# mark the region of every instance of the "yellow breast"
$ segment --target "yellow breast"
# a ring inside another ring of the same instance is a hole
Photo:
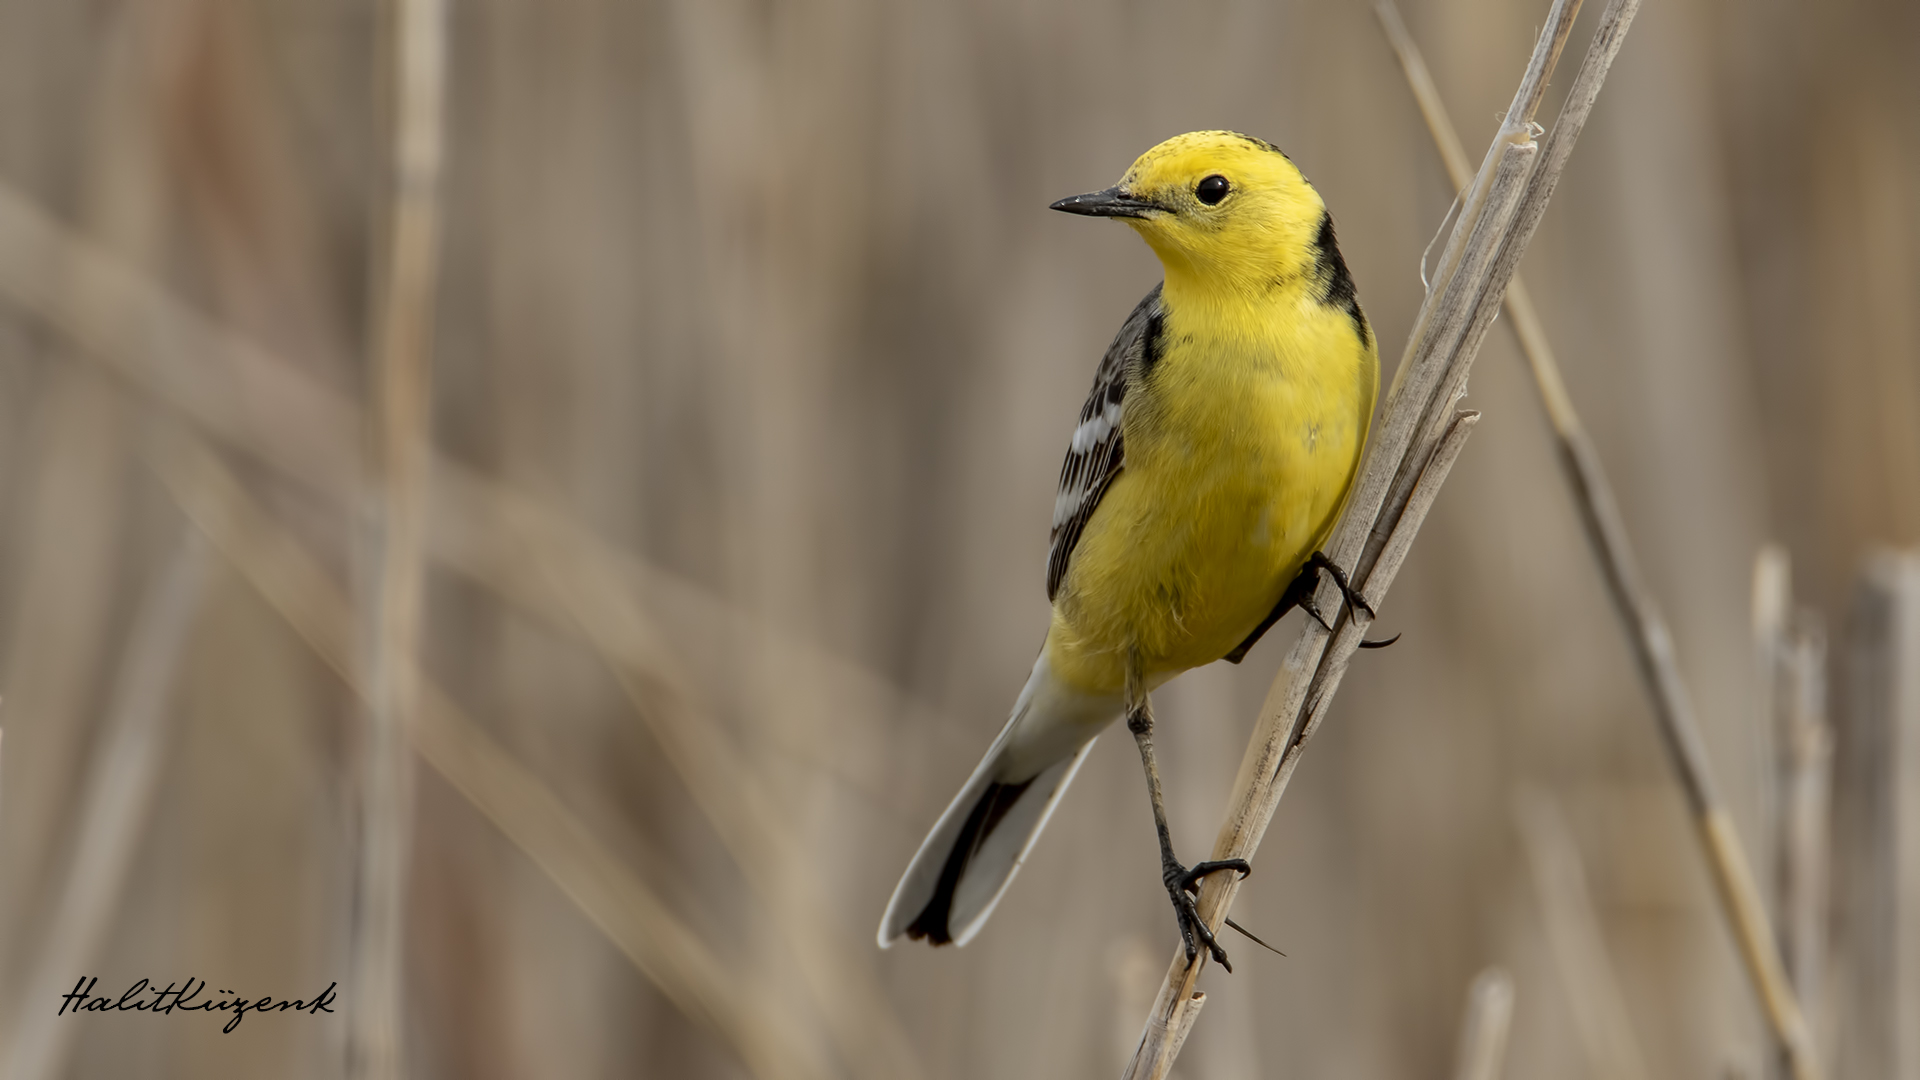
[[[1164,353],[1144,379],[1129,384],[1123,420],[1125,464],[1086,526],[1058,592],[1046,647],[1056,675],[1089,692],[1116,693],[1124,687],[1126,657],[1135,653],[1150,689],[1183,670],[1218,660],[1253,631],[1331,529],[1355,474],[1374,401],[1379,368],[1370,335],[1363,336],[1347,313],[1325,306],[1300,288],[1274,300],[1252,303],[1186,294],[1170,275],[1165,291]]]

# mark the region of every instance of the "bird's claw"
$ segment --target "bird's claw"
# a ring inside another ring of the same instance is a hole
[[[1350,609],[1356,608],[1365,611],[1369,619],[1377,618],[1377,614],[1365,598],[1351,585],[1346,573],[1323,552],[1315,551],[1308,560],[1308,566],[1325,571],[1331,576],[1343,595],[1343,599]]]
[[[1197,864],[1178,875],[1177,882],[1184,891],[1197,895],[1201,881],[1210,874],[1223,870],[1232,870],[1237,872],[1242,881],[1251,874],[1251,865],[1247,860],[1238,858],[1233,859],[1206,861]]]
[[[1329,634],[1333,634],[1333,627],[1323,615],[1312,598],[1310,594],[1301,597],[1297,602],[1298,606],[1324,630]]]
[[[1243,879],[1250,874],[1251,866],[1244,858],[1202,862],[1189,869],[1174,863],[1165,868],[1163,878],[1175,910],[1189,967],[1197,960],[1200,945],[1204,945],[1211,959],[1229,973],[1233,971],[1226,952],[1198,911],[1197,896],[1201,880],[1209,874],[1222,870],[1235,870]]]
[[[1365,611],[1370,620],[1377,617],[1376,612],[1361,594],[1352,587],[1345,573],[1323,553],[1316,551],[1309,559],[1308,568],[1327,571],[1341,591],[1344,601],[1350,610],[1356,609]],[[1332,634],[1332,627],[1312,601],[1310,595],[1298,601],[1299,606],[1325,630]],[[1364,649],[1376,649],[1388,647],[1398,641],[1401,635],[1396,633],[1392,638],[1381,640],[1362,640],[1357,647]]]

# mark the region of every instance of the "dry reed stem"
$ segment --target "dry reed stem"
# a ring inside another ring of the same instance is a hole
[[[1780,867],[1783,950],[1792,982],[1811,1022],[1819,1015],[1826,966],[1830,811],[1833,737],[1826,715],[1826,641],[1817,624],[1801,627],[1789,641],[1789,652],[1784,656],[1786,749],[1782,790],[1782,829]]]
[[[605,848],[550,789],[495,742],[431,679],[418,674],[419,704],[408,732],[415,750],[540,867],[570,899],[682,1013],[708,1027],[737,1052],[753,1074],[766,1080],[821,1080],[832,1075],[798,1025],[773,1000],[726,977],[726,967],[646,884]],[[365,699],[371,689],[351,653],[352,617],[347,598],[317,559],[252,499],[211,451],[184,438],[162,447],[154,465],[173,498],[219,550],[335,673]]]
[[[1168,1022],[1165,1056],[1169,1062],[1178,1055],[1188,1038],[1207,999],[1206,992],[1193,990]]]
[[[178,548],[144,597],[130,633],[113,698],[86,775],[70,861],[52,908],[51,924],[38,941],[7,1046],[5,1075],[12,1080],[42,1080],[63,1075],[78,1027],[58,1021],[44,1006],[46,995],[96,966],[109,933],[160,784],[166,756],[173,685],[201,603],[208,557],[200,534],[188,527]]]
[[[1756,784],[1762,834],[1755,842],[1759,870],[1779,882],[1783,822],[1780,786],[1784,760],[1777,741],[1784,728],[1781,701],[1783,657],[1788,648],[1789,628],[1793,613],[1791,560],[1786,550],[1776,543],[1765,543],[1755,555],[1750,585],[1749,610],[1754,656],[1756,718],[1753,728]]]
[[[1469,987],[1468,1004],[1463,1020],[1454,1073],[1455,1080],[1500,1080],[1510,1035],[1514,1000],[1514,988],[1512,978],[1500,967],[1489,967],[1478,974]]]
[[[1846,844],[1847,885],[1841,942],[1847,973],[1839,1017],[1845,1029],[1838,1048],[1846,1075],[1908,1080],[1920,1072],[1920,938],[1920,551],[1879,551],[1868,558],[1858,584],[1851,638],[1851,677],[1845,770],[1838,787],[1849,799],[1851,814],[1839,839]]]
[[[1826,634],[1816,612],[1793,608],[1790,563],[1785,550],[1770,544],[1756,557],[1754,623],[1769,744],[1778,748],[1766,765],[1778,774],[1770,815],[1776,829],[1776,883],[1782,951],[1792,984],[1812,1025],[1819,1026],[1826,968],[1833,733],[1827,718]]]
[[[1633,1029],[1625,997],[1606,947],[1600,918],[1594,906],[1577,845],[1557,802],[1547,792],[1523,787],[1514,793],[1513,814],[1531,868],[1546,933],[1588,1063],[1588,1075],[1609,1080],[1648,1080],[1650,1074]]]
[[[1533,118],[1577,12],[1577,0],[1556,0],[1511,105],[1463,205],[1409,341],[1347,507],[1326,549],[1372,603],[1380,603],[1465,438],[1473,417],[1454,412],[1473,359],[1493,320],[1505,287],[1545,207],[1637,5],[1631,0],[1612,0],[1544,153],[1533,141]],[[1277,674],[1248,748],[1213,858],[1251,858],[1370,621],[1358,613],[1343,613],[1331,634],[1309,621]],[[1171,1021],[1190,997],[1206,958],[1188,965],[1183,951],[1175,954],[1126,1076],[1135,1080],[1162,1080],[1176,1055]],[[1218,875],[1203,885],[1199,908],[1211,927],[1221,926],[1238,883],[1234,875]],[[1344,611],[1333,582],[1325,582],[1317,599],[1322,610]]]
[[[1678,773],[1715,883],[1722,916],[1732,930],[1748,976],[1776,1038],[1789,1057],[1796,1080],[1818,1080],[1822,1071],[1802,1004],[1793,992],[1748,859],[1716,790],[1705,747],[1666,623],[1643,579],[1605,471],[1573,405],[1531,298],[1517,277],[1509,285],[1505,306],[1555,433],[1558,456],[1607,587],[1621,617],[1670,756]],[[1378,0],[1376,11],[1401,63],[1454,185],[1465,188],[1464,152],[1421,56],[1391,0]]]
[[[188,306],[144,274],[53,220],[16,192],[0,183],[0,289],[83,346],[89,354],[209,434],[342,505],[352,499],[357,459],[352,434],[361,424],[357,406],[290,363]],[[864,668],[773,628],[720,597],[601,539],[583,524],[518,490],[480,476],[455,461],[436,455],[431,464],[429,554],[542,621],[598,650],[613,669],[663,692],[683,684],[664,634],[647,617],[641,597],[674,613],[674,622],[722,629],[768,654],[780,667],[811,671],[835,688],[836,699],[876,702],[875,714],[912,711],[889,682]],[[876,1076],[913,1076],[919,1071],[905,1029],[869,961],[863,949],[826,956],[809,941],[790,939],[812,990],[833,984],[840,992],[816,1000],[850,1063]],[[659,703],[634,702],[651,724],[661,715],[717,731],[717,719],[700,713],[685,694]],[[84,285],[101,302],[82,313],[63,291],[46,288],[47,268]],[[736,785],[713,794],[720,802],[761,783],[747,758],[735,756]],[[782,930],[824,942],[844,935],[825,922],[782,926]],[[881,733],[864,728],[830,737],[839,746],[875,745]],[[592,584],[566,594],[548,567],[566,567],[568,580]],[[627,627],[618,634],[588,635],[588,625]],[[689,789],[704,793],[699,779],[688,776]],[[851,723],[856,712],[842,709],[836,715]],[[715,823],[722,837],[736,834]]]
[[[418,700],[415,665],[423,606],[434,307],[436,298],[447,30],[445,0],[392,0],[393,177],[380,297],[373,378],[378,414],[368,515],[373,521],[374,602],[364,608],[369,693],[361,772],[360,855],[350,948],[353,992],[348,1015],[348,1073],[364,1080],[394,1080],[406,1071],[403,1028],[406,885],[412,823],[411,755],[406,730]]]

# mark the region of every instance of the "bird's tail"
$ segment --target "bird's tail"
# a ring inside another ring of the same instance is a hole
[[[935,944],[966,944],[980,929],[1011,882],[1101,729],[1119,714],[1119,700],[1080,694],[1053,679],[1043,650],[1005,728],[923,842],[895,890],[881,923],[877,940],[884,949],[903,935]]]

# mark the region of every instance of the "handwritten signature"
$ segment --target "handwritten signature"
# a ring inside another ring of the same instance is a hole
[[[189,977],[183,987],[171,982],[163,989],[154,986],[146,979],[140,979],[117,998],[92,995],[99,978],[81,976],[73,991],[63,996],[58,1015],[65,1015],[70,1007],[74,1013],[93,1012],[139,1011],[170,1015],[177,1009],[181,1011],[231,1012],[231,1017],[221,1031],[232,1033],[247,1012],[284,1012],[290,1010],[315,1015],[321,1012],[332,1013],[336,997],[337,982],[331,984],[312,999],[274,999],[268,995],[253,999],[232,996],[232,990],[218,991],[224,998],[192,1004],[206,987],[206,982]]]

